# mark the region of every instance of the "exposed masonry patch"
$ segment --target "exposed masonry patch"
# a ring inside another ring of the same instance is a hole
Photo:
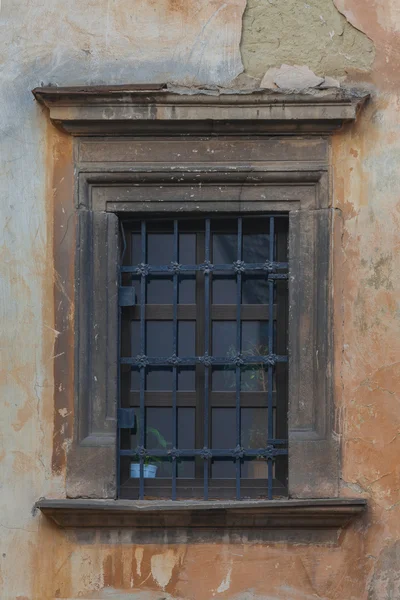
[[[363,33],[353,27],[334,5],[333,0],[248,0],[244,15],[241,46],[242,58],[246,74],[258,78],[262,77],[270,67],[278,67],[284,63],[291,65],[306,65],[319,76],[344,77],[349,71],[356,70],[369,71],[375,58],[375,49],[371,40]]]

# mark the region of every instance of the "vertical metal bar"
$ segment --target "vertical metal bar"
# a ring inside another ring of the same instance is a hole
[[[146,328],[145,315],[146,293],[146,276],[142,271],[141,280],[140,309],[140,352],[142,356],[146,354]],[[140,370],[140,446],[144,448],[145,442],[145,389],[146,367],[141,365]],[[141,223],[141,255],[142,263],[146,265],[147,255],[147,244],[146,223],[143,219]],[[144,467],[143,456],[140,456],[140,473],[139,496],[141,500],[144,498]]]
[[[118,407],[122,407],[121,396],[121,325],[122,321],[121,316],[121,305],[118,308],[118,359],[118,374],[117,389]],[[117,463],[116,467],[117,485],[117,496],[119,497],[120,493],[121,479],[121,465],[120,463],[121,459],[120,455],[121,445],[121,430],[117,423]],[[120,289],[122,282],[122,276],[121,267],[124,259],[126,248],[126,242],[123,222],[120,220],[121,238],[122,236],[123,248],[120,257],[118,276],[118,289]]]
[[[273,338],[274,324],[274,280],[269,278],[268,283],[269,295],[268,340],[268,350],[269,354],[274,354],[274,342]],[[268,438],[272,440],[274,436],[273,417],[273,376],[274,368],[272,365],[268,365]],[[270,217],[269,222],[269,259],[272,263],[275,258],[275,226],[274,217]],[[273,482],[272,459],[268,459],[268,498],[272,500],[272,486]]]
[[[173,355],[178,355],[178,322],[177,318],[178,304],[178,274],[176,271],[173,276]],[[172,428],[173,448],[177,448],[178,441],[177,428],[177,421],[178,417],[177,412],[177,394],[178,372],[177,366],[173,366],[173,383],[172,406]],[[174,241],[173,262],[178,263],[179,240],[178,221],[174,219]],[[176,500],[177,470],[177,459],[173,457],[172,464],[172,500]]]
[[[236,352],[238,356],[241,352],[241,303],[242,281],[242,275],[240,269],[237,270],[237,286],[236,309]],[[241,369],[240,365],[236,365],[236,446],[241,447],[241,409],[240,405],[241,397]],[[242,241],[243,237],[242,226],[242,218],[238,217],[237,238],[237,261],[242,261]],[[240,488],[241,466],[241,458],[236,456],[236,499],[240,501],[241,492]]]
[[[204,350],[205,354],[210,354],[210,274],[206,270],[204,274],[205,288],[205,315]],[[204,407],[204,447],[209,448],[209,392],[210,366],[205,365]],[[208,218],[205,222],[205,261],[206,263],[210,261],[210,245],[211,241],[210,224],[210,219]],[[204,458],[204,499],[208,500],[208,482],[209,458]]]

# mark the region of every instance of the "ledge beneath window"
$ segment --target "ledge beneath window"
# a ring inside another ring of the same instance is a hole
[[[107,527],[128,528],[167,528],[180,529],[184,528],[271,529],[336,529],[344,527],[366,510],[366,500],[360,499],[337,498],[328,499],[257,501],[144,501],[61,499],[52,500],[42,499],[36,503],[36,508],[62,528],[102,528]]]

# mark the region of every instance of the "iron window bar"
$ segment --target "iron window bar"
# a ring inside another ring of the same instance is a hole
[[[167,458],[172,460],[172,500],[177,498],[177,459],[201,457],[204,461],[203,497],[208,500],[209,476],[209,466],[211,458],[231,458],[235,460],[236,499],[241,500],[241,462],[245,457],[253,458],[262,457],[268,461],[268,484],[267,495],[270,500],[273,496],[273,461],[279,456],[288,455],[287,439],[274,439],[273,406],[273,381],[274,367],[279,363],[288,363],[288,355],[275,355],[274,350],[274,286],[276,280],[288,279],[288,263],[275,261],[275,216],[269,216],[269,259],[261,263],[247,263],[242,260],[243,236],[243,217],[237,217],[237,259],[231,264],[212,264],[210,258],[211,236],[210,218],[205,218],[205,258],[201,264],[179,264],[179,219],[173,219],[173,260],[167,265],[153,265],[147,263],[147,237],[146,220],[142,220],[140,225],[141,241],[141,263],[134,265],[121,265],[119,272],[140,276],[140,354],[136,356],[119,356],[120,364],[138,368],[140,374],[139,443],[134,449],[118,449],[119,457],[139,457],[139,499],[144,499],[144,463],[147,457]],[[146,368],[157,366],[172,367],[172,449],[145,449],[145,414]],[[173,352],[171,356],[155,357],[146,355],[146,278],[153,274],[171,274],[173,283],[173,331],[172,342]],[[177,406],[178,370],[179,366],[195,366],[199,364],[204,365],[204,447],[188,449],[178,448],[178,411]],[[249,356],[241,351],[242,341],[241,316],[242,300],[242,276],[248,273],[264,273],[268,283],[269,298],[268,333],[268,355]],[[204,272],[204,354],[200,356],[179,357],[178,344],[178,296],[179,274]],[[241,442],[241,378],[242,368],[248,365],[264,365],[267,369],[268,386],[267,393],[268,428],[265,446],[261,448],[244,448]],[[236,354],[224,357],[212,356],[210,349],[210,274],[235,274],[237,286],[236,297]],[[235,415],[235,429],[236,447],[227,449],[210,448],[209,431],[210,369],[213,365],[235,367],[236,394]],[[132,420],[123,415],[124,409],[119,409],[120,427],[132,426]],[[126,249],[125,235],[123,231],[124,253]]]

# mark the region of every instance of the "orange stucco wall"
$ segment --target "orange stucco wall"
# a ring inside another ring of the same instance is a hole
[[[2,149],[0,263],[0,313],[2,321],[0,375],[0,599],[5,600],[89,599],[176,600],[315,600],[396,600],[400,598],[400,401],[399,287],[400,257],[400,134],[400,10],[398,0],[335,0],[335,5],[348,22],[373,42],[375,55],[370,67],[342,69],[341,84],[368,90],[372,97],[355,124],[334,135],[332,142],[333,202],[340,211],[332,238],[334,257],[335,380],[336,428],[342,447],[341,494],[368,498],[368,513],[333,540],[313,544],[278,541],[261,543],[221,537],[218,541],[187,543],[184,539],[142,543],[121,532],[65,533],[31,509],[39,497],[62,497],[65,493],[65,458],[72,430],[72,382],[65,378],[68,402],[63,407],[54,405],[54,370],[63,357],[55,352],[57,337],[53,287],[55,283],[70,308],[69,323],[73,320],[73,297],[53,269],[54,240],[72,235],[68,216],[73,178],[71,167],[72,141],[48,124],[47,115],[32,101],[29,90],[42,82],[64,85],[79,83],[125,83],[129,81],[172,81],[177,85],[224,85],[241,73],[240,42],[244,1],[137,2],[133,8],[115,0],[64,5],[35,0],[2,1],[0,19],[6,43],[0,48],[4,66],[0,144]]]

